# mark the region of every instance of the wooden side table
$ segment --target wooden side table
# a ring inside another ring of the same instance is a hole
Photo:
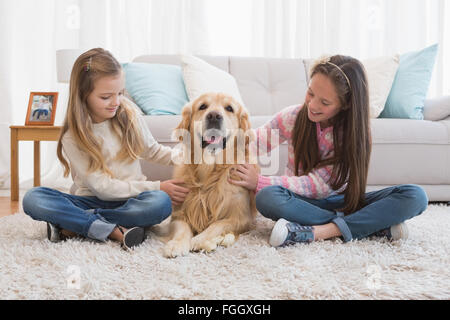
[[[34,186],[40,186],[40,141],[58,141],[62,127],[60,126],[10,126],[11,131],[11,201],[19,201],[19,154],[18,141],[34,141]]]

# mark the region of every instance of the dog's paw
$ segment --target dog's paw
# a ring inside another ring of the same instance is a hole
[[[234,243],[236,239],[235,240],[235,236],[233,233],[229,233],[225,235],[219,244],[225,247],[229,247],[230,246]]]
[[[216,249],[220,245],[225,247],[229,247],[234,243],[236,239],[233,233],[229,233],[223,236],[218,236],[211,239],[207,239],[201,235],[194,237],[191,241],[191,251],[201,251],[210,252]]]
[[[189,243],[188,241],[184,241],[170,240],[166,245],[164,248],[164,252],[163,253],[165,257],[170,258],[174,258],[179,256],[183,256],[188,254],[190,249]]]
[[[218,245],[223,239],[223,237],[219,237],[212,239],[204,239],[204,237],[198,236],[195,237],[191,239],[191,250],[194,251],[201,251],[210,252],[216,249]]]

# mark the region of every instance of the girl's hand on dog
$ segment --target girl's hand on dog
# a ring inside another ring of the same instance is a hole
[[[228,181],[233,184],[244,187],[249,190],[251,191],[255,191],[257,187],[259,175],[259,171],[256,167],[256,166],[249,164],[241,164],[243,165],[238,165],[234,173],[238,175],[241,179],[240,181],[238,180],[234,180],[229,178]]]
[[[189,192],[189,189],[182,187],[178,185],[184,183],[184,181],[180,179],[175,179],[171,180],[167,180],[160,183],[160,190],[161,190],[167,193],[171,199],[174,205],[181,205],[184,201],[186,197]]]

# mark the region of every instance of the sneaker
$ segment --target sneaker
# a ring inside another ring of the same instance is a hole
[[[391,241],[404,240],[408,238],[409,233],[408,228],[405,222],[401,223],[379,231],[372,234],[372,236],[379,237],[384,237]]]
[[[123,235],[123,241],[121,245],[125,250],[130,250],[135,247],[143,243],[146,238],[145,232],[144,228],[139,227],[135,227],[130,229],[125,232],[123,230],[119,225],[118,228],[122,233]]]
[[[293,244],[298,243],[309,243],[314,241],[314,235],[313,230],[315,229],[311,226],[303,226],[299,224],[294,222],[290,222],[284,219],[279,219],[275,225],[272,231],[269,242],[271,246],[276,247],[284,246]]]
[[[63,240],[63,238],[61,234],[61,229],[55,225],[51,223],[47,222],[47,232],[48,240],[55,243]]]

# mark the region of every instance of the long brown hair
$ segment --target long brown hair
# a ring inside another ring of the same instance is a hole
[[[306,104],[301,108],[297,116],[293,133],[293,140],[295,173],[298,177],[300,165],[304,175],[308,174],[314,169],[326,166],[332,166],[331,178],[328,182],[334,190],[338,190],[347,183],[344,193],[345,206],[338,209],[346,214],[357,211],[365,205],[365,193],[371,150],[371,135],[369,117],[369,98],[367,78],[363,65],[356,59],[347,56],[335,55],[327,61],[315,64],[312,68],[310,78],[319,73],[328,77],[334,85],[340,101],[341,109],[339,113],[330,120],[333,126],[334,157],[326,159],[320,159],[319,150],[317,141],[316,124],[308,119],[308,108]]]
[[[57,155],[64,167],[64,176],[68,176],[70,172],[70,168],[68,163],[63,154],[62,138],[67,131],[71,133],[78,147],[88,155],[89,159],[89,172],[100,170],[112,177],[113,175],[107,166],[101,150],[102,141],[98,141],[95,137],[92,130],[92,119],[89,112],[87,101],[88,97],[94,89],[95,82],[101,77],[110,76],[116,76],[121,74],[122,68],[119,62],[107,51],[101,48],[96,48],[88,51],[79,56],[75,62],[72,71],[70,81],[70,91],[68,105],[63,127],[58,143],[57,150]],[[135,105],[128,99],[121,97],[121,102],[118,108],[115,116],[110,120],[114,131],[120,138],[122,142],[121,151],[117,154],[116,159],[122,161],[126,160],[131,161],[138,159],[144,148],[144,143],[136,116]]]

